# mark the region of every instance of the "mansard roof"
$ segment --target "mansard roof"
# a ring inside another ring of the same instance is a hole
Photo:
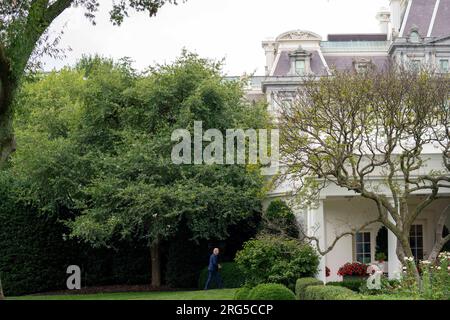
[[[441,37],[445,36],[450,35],[450,0],[441,0],[439,4],[439,6],[434,23],[432,30],[431,36],[434,37]]]
[[[449,22],[450,20],[450,0],[410,0],[407,7],[400,32],[400,37],[408,37],[412,31],[417,31],[422,38],[429,37],[441,37],[450,34]]]
[[[381,70],[387,66],[389,62],[389,56],[371,55],[354,55],[356,56],[348,55],[323,55],[326,61],[329,68],[334,68],[340,71],[352,70],[354,68],[354,64],[363,61],[372,63],[376,68]]]
[[[281,52],[280,53],[279,58],[277,63],[275,69],[273,76],[288,76],[291,68],[291,61],[289,55],[295,52],[295,50],[291,51],[286,50]],[[310,56],[310,67],[312,72],[317,75],[323,75],[327,74],[326,67],[323,62],[318,51],[319,50],[305,50]]]

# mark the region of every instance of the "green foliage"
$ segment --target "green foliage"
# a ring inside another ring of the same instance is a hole
[[[197,243],[190,240],[191,234],[184,223],[182,223],[179,231],[175,237],[167,244],[167,263],[165,275],[167,285],[173,288],[187,288],[189,289],[196,288],[201,270],[207,260],[207,243]]]
[[[297,224],[295,215],[291,209],[284,201],[278,199],[271,202],[268,207],[264,215],[267,222],[265,226],[268,232],[275,234],[279,234],[282,232],[288,236],[294,238],[298,238],[299,232]]]
[[[242,286],[245,282],[245,276],[235,263],[231,262],[221,263],[222,268],[219,272],[223,280],[223,288],[238,288]],[[205,285],[208,275],[208,271],[207,267],[202,269],[198,282],[198,288],[203,289]],[[210,288],[212,289],[216,289],[216,282],[212,282]]]
[[[25,86],[24,94],[19,100],[24,110],[32,110],[31,115],[18,122],[17,139],[23,147],[14,155],[12,171],[25,182],[21,196],[41,211],[54,214],[63,207],[76,213],[66,224],[72,229],[71,236],[80,238],[97,246],[105,246],[114,237],[126,239],[134,236],[148,241],[169,239],[177,234],[180,222],[184,218],[194,240],[207,239],[225,239],[228,235],[228,227],[244,220],[260,210],[259,196],[263,181],[258,169],[241,166],[176,166],[171,162],[172,130],[183,128],[192,129],[193,120],[203,120],[205,126],[222,129],[234,127],[238,124],[254,127],[264,127],[265,123],[242,123],[246,112],[265,113],[263,109],[245,103],[242,98],[242,83],[224,81],[220,73],[220,64],[203,59],[191,54],[184,53],[173,65],[158,66],[150,70],[146,76],[137,76],[127,60],[116,63],[96,57],[83,59],[75,70],[66,70],[58,74],[52,74]]]
[[[295,282],[298,278],[314,276],[317,272],[319,261],[318,253],[309,245],[300,243],[296,240],[288,240],[281,238],[270,236],[264,236],[245,243],[244,248],[237,253],[235,260],[244,274],[248,284],[254,286],[263,283],[278,283],[283,284],[290,288],[294,289]]]
[[[6,172],[0,172],[0,236],[0,271],[6,296],[66,289],[66,270],[69,265],[80,265],[82,272],[82,286],[89,286],[125,284],[140,284],[149,282],[148,267],[149,253],[145,242],[134,241],[131,245],[114,241],[114,249],[94,249],[89,246],[74,240],[64,240],[62,236],[70,231],[59,220],[71,213],[61,212],[59,216],[49,216],[41,214],[35,209],[29,206],[17,197],[17,182]]]
[[[252,289],[252,288],[248,286],[244,286],[236,290],[234,297],[234,300],[250,300],[250,296]]]
[[[295,288],[295,293],[298,300],[305,300],[305,296],[306,288],[309,286],[319,285],[323,285],[323,282],[315,278],[307,277],[309,278],[301,278],[297,280]]]
[[[263,107],[248,104],[242,100],[242,82],[225,82],[220,72],[220,64],[202,59],[192,54],[185,53],[172,65],[157,66],[144,75],[136,74],[127,60],[115,62],[98,58],[84,58],[76,68],[40,76],[24,84],[17,103],[16,137],[20,147],[12,158],[8,174],[14,177],[17,186],[10,190],[15,198],[34,214],[60,222],[64,221],[66,229],[61,226],[48,233],[75,244],[80,239],[96,247],[116,247],[124,240],[146,246],[156,239],[163,241],[177,236],[181,227],[189,230],[189,240],[198,241],[205,239],[220,240],[229,237],[231,227],[257,215],[260,211],[260,198],[263,181],[258,168],[242,166],[177,166],[172,164],[170,157],[172,145],[171,134],[174,129],[185,128],[191,131],[194,120],[202,120],[210,126],[217,128],[252,127],[256,128],[265,127],[266,112]],[[173,285],[188,279],[195,287],[198,277],[191,268],[184,279],[179,274],[168,280]],[[170,260],[177,255],[173,247],[168,249]],[[138,273],[143,280],[149,271],[148,267]],[[122,278],[111,271],[111,278]],[[147,250],[145,255],[140,255],[149,263]],[[176,268],[174,263],[168,269]]]
[[[450,274],[449,270],[450,262],[450,252],[442,252],[439,256],[436,264],[432,265],[427,261],[422,261],[422,286],[421,295],[424,299],[431,300],[450,300]]]
[[[349,289],[355,292],[360,292],[361,287],[366,285],[367,280],[365,279],[345,279],[344,281],[340,282],[329,282],[328,281],[327,286],[333,286],[344,287]]]
[[[261,284],[252,289],[249,295],[249,300],[295,300],[295,294],[289,289],[285,286],[280,284],[268,283],[264,283],[266,284]]]
[[[305,291],[305,300],[357,300],[361,297],[351,290],[347,288],[343,287],[331,286],[323,286],[308,286]]]

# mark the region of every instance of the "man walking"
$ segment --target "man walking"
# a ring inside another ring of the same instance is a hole
[[[212,280],[216,280],[217,288],[222,289],[223,285],[222,279],[219,273],[219,269],[221,268],[220,264],[218,262],[219,249],[215,248],[213,251],[212,255],[210,256],[208,270],[208,278],[205,285],[205,290],[208,290]]]

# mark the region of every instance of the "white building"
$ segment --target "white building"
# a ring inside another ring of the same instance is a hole
[[[437,66],[443,72],[449,72],[450,50],[450,0],[391,0],[389,9],[381,10],[376,16],[380,24],[380,34],[330,34],[326,41],[313,32],[300,30],[285,32],[274,39],[264,41],[263,45],[266,55],[266,76],[262,79],[260,94],[265,95],[272,111],[276,113],[277,103],[273,97],[283,93],[295,92],[302,81],[302,76],[309,74],[327,76],[332,66],[339,70],[364,68],[368,63],[372,63],[378,68],[382,68],[389,59],[416,64],[431,63]],[[321,194],[318,208],[296,212],[301,220],[305,222],[308,231],[320,239],[320,246],[325,249],[334,241],[335,235],[356,228],[378,216],[374,203],[353,193],[330,184]],[[330,281],[338,281],[342,279],[337,274],[338,268],[348,262],[358,261],[366,263],[375,262],[375,251],[386,251],[389,259],[385,270],[391,278],[397,277],[401,270],[401,265],[396,256],[396,238],[379,224],[374,224],[355,236],[346,236],[339,241],[333,250],[321,259],[319,279]],[[440,213],[450,202],[450,188],[448,198],[436,201],[417,220],[412,229],[410,238],[414,254],[420,260],[429,253],[434,243],[436,221]],[[275,198],[289,199],[292,186],[285,184],[269,192],[266,204]],[[427,166],[442,168],[442,161],[438,154],[431,148],[425,152],[431,159]],[[330,276],[325,278],[325,267],[330,268]],[[251,97],[257,96],[253,87]],[[450,218],[445,226],[450,229]],[[373,179],[381,179],[381,176],[374,176]],[[409,206],[415,205],[413,200]]]

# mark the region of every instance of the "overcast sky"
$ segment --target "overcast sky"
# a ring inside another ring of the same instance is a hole
[[[190,0],[177,6],[164,6],[156,17],[149,18],[146,14],[133,14],[118,28],[109,23],[108,13],[111,0],[100,0],[101,9],[97,16],[97,26],[92,26],[83,15],[83,9],[69,9],[53,24],[53,30],[58,30],[65,24],[61,47],[72,49],[62,61],[45,58],[47,70],[73,64],[84,54],[98,54],[114,58],[129,57],[135,61],[134,67],[141,69],[155,63],[171,62],[184,48],[197,53],[204,57],[219,59],[226,58],[225,71],[228,75],[238,75],[255,72],[259,75],[263,74],[265,61],[264,52],[261,46],[261,41],[270,37],[274,38],[283,32],[295,29],[309,30],[319,34],[325,39],[328,33],[371,33],[380,31],[375,15],[381,7],[388,7],[389,0]]]

